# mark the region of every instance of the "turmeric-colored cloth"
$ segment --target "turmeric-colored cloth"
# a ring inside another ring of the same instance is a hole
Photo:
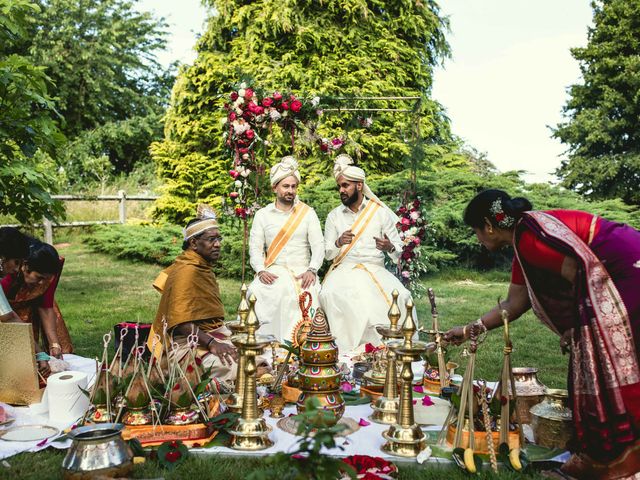
[[[197,253],[191,250],[187,250],[176,258],[172,265],[160,273],[153,285],[162,295],[157,313],[148,340],[148,346],[157,357],[161,354],[162,344],[154,344],[155,333],[159,335],[162,342],[163,320],[167,322],[167,331],[172,342],[177,343],[179,347],[175,352],[169,347],[169,354],[177,356],[179,361],[188,349],[186,336],[175,334],[171,331],[178,325],[191,322],[200,330],[215,338],[218,342],[233,345],[229,339],[231,333],[223,324],[224,308],[220,298],[219,285],[209,263]],[[236,373],[236,364],[225,365],[214,355],[199,346],[197,355],[202,356],[204,368],[211,367],[211,375],[223,381],[234,380]]]

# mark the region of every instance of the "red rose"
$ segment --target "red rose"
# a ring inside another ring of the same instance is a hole
[[[179,383],[176,383],[173,388],[173,391],[179,391],[181,388]]]
[[[403,260],[410,260],[413,256],[412,252],[408,251],[404,251],[401,256]]]
[[[398,212],[399,214],[403,214],[407,213],[407,211],[406,207],[403,206],[399,208]]]
[[[235,102],[238,98],[238,93],[236,92],[232,92],[230,96],[231,100],[231,101]]]
[[[282,102],[281,105],[282,110],[289,110],[289,104],[285,101],[286,102]]]
[[[327,152],[329,149],[329,145],[326,143],[322,142],[320,145],[320,148],[322,152]]]
[[[501,404],[502,405],[506,405],[508,401],[508,398],[505,396],[501,396],[500,400]]]
[[[245,91],[245,93],[244,98],[247,99],[247,100],[252,98],[254,94],[254,92],[251,88],[247,88]]]
[[[244,208],[240,207],[239,207],[235,209],[235,214],[240,218],[245,219],[246,217],[246,211]]]
[[[280,101],[282,98],[282,94],[278,92],[274,92],[272,96],[273,100],[278,101]]]
[[[294,100],[293,102],[292,100],[290,107],[292,111],[296,113],[300,111],[302,107],[302,102],[301,102],[298,100]]]
[[[195,360],[196,365],[201,366],[202,362],[202,359],[200,357],[196,357]]]
[[[253,113],[248,110],[246,111],[244,111],[242,115],[243,118],[248,121],[251,119],[252,114]]]
[[[192,373],[194,369],[195,368],[191,365],[188,365],[186,370],[188,374],[189,373]]]
[[[236,179],[239,175],[239,173],[238,172],[234,170],[230,170],[229,173],[230,176],[234,179]]]
[[[255,134],[256,133],[252,130],[246,130],[244,134],[247,139],[251,140],[254,138]]]
[[[231,112],[229,115],[229,121],[233,122],[234,121],[236,120],[237,116],[235,112]]]
[[[502,212],[498,212],[495,217],[497,222],[499,223],[503,221],[505,217],[505,214]]]
[[[404,224],[400,226],[400,229],[404,232],[408,230],[409,230],[410,226],[408,225],[404,225]]]
[[[174,450],[167,452],[165,455],[165,460],[171,463],[174,463],[179,460],[182,456],[182,455],[179,450]]]
[[[255,110],[255,114],[258,116],[264,114],[264,108],[260,106],[257,106]]]
[[[272,106],[273,104],[273,99],[268,97],[262,100],[262,105],[266,108],[268,108]]]
[[[249,152],[249,149],[247,148],[239,148],[239,150],[238,150],[240,154],[244,154]],[[245,143],[243,142],[243,144],[247,144]],[[240,142],[237,143],[240,144]]]
[[[172,441],[169,445],[169,447],[173,449],[177,449],[179,447],[176,441]]]
[[[416,209],[420,207],[421,204],[419,200],[417,198],[415,201],[414,199],[413,205]]]

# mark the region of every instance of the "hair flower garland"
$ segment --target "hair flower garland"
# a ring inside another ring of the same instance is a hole
[[[503,228],[509,228],[513,226],[515,222],[515,218],[511,216],[506,214],[503,209],[502,202],[502,198],[497,198],[491,205],[490,210],[498,225]]]

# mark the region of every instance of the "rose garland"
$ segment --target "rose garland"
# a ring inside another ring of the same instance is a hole
[[[251,88],[247,83],[243,82],[229,95],[229,102],[224,104],[227,114],[225,121],[227,128],[225,134],[225,144],[232,154],[232,167],[229,173],[233,182],[228,196],[232,203],[232,207],[228,207],[227,212],[243,220],[254,214],[259,207],[260,177],[265,173],[265,166],[259,161],[256,151],[258,147],[266,148],[269,143],[266,139],[274,124],[280,126],[283,130],[291,133],[292,151],[294,146],[296,129],[303,129],[313,119],[317,118],[322,112],[318,107],[320,100],[317,96],[309,102],[304,102],[291,93],[273,92],[268,95],[258,89]]]
[[[421,274],[427,271],[426,265],[421,257],[421,252],[420,247],[424,242],[426,238],[426,229],[427,225],[425,213],[423,210],[421,201],[419,198],[408,203],[401,205],[396,212],[399,218],[397,225],[400,237],[403,242],[403,246],[398,265],[398,270],[400,279],[405,286],[411,290],[412,294],[418,296],[424,288],[418,281]]]

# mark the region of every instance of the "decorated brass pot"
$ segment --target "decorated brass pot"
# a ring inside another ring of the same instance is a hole
[[[340,388],[341,373],[337,366],[333,365],[328,366],[316,365],[302,365],[299,370],[300,382],[300,389],[307,391],[321,391],[323,392],[336,390]]]
[[[531,425],[533,432],[535,443],[548,448],[558,448],[565,449],[567,442],[573,435],[572,413],[568,406],[568,393],[566,390],[554,389],[546,389],[546,393],[543,401],[532,407],[530,411],[531,417]]]
[[[305,401],[309,398],[313,397],[317,398],[322,409],[333,412],[335,416],[335,421],[333,424],[337,423],[339,419],[343,416],[345,409],[345,405],[340,390],[339,389],[329,392],[302,392],[296,404],[298,412],[300,413],[305,411]]]
[[[530,411],[533,406],[541,402],[544,398],[546,387],[538,380],[537,375],[538,369],[527,367],[516,367],[512,369],[515,381],[515,387],[517,396],[516,407],[521,423],[526,424],[531,423],[531,418]]]
[[[336,364],[338,360],[338,350],[337,346],[333,340],[327,341],[313,341],[309,338],[308,341],[302,346],[301,351],[302,362],[305,364],[326,365]]]

